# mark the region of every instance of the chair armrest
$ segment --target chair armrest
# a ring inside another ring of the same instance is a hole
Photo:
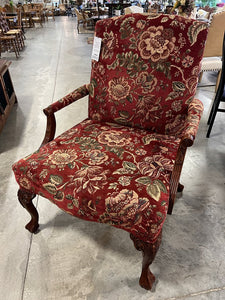
[[[193,143],[196,135],[203,110],[203,105],[201,101],[197,99],[193,99],[188,108],[187,117],[184,124],[182,128],[178,134],[178,137],[180,137],[182,141],[182,143],[186,144],[186,147],[192,146]]]
[[[84,85],[76,89],[75,90],[59,100],[53,103],[43,110],[46,115],[52,114],[74,102],[88,95],[89,94],[89,90],[88,89],[89,85],[87,84],[88,85]]]
[[[168,214],[172,213],[174,202],[178,188],[180,176],[187,147],[192,146],[196,135],[203,110],[203,105],[201,101],[197,99],[193,99],[189,105],[186,119],[182,127],[176,135],[181,139],[174,166],[171,176],[170,183],[170,196],[169,201]]]
[[[46,108],[43,111],[47,117],[47,125],[46,129],[45,136],[41,145],[42,146],[54,139],[56,128],[56,122],[54,113],[58,111],[72,103],[88,95],[89,93],[89,85],[87,84],[88,85],[84,85],[79,88],[75,89],[75,90],[59,100],[50,105]]]

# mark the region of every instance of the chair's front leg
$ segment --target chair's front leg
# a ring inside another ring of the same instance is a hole
[[[26,229],[32,233],[35,233],[37,230],[39,226],[38,221],[39,218],[38,213],[35,207],[32,202],[33,198],[37,195],[31,192],[20,189],[18,191],[18,197],[19,201],[24,208],[28,211],[31,216],[31,220],[30,221],[25,227]]]
[[[185,186],[180,183],[178,183],[177,193],[178,192],[182,192],[184,188],[184,187]]]
[[[142,272],[139,281],[140,286],[150,291],[155,281],[155,277],[152,273],[149,268],[150,265],[153,261],[159,248],[161,241],[161,232],[155,242],[156,243],[148,243],[141,240],[136,237],[132,234],[130,236],[134,243],[135,248],[139,251],[142,251],[143,256],[142,267]]]

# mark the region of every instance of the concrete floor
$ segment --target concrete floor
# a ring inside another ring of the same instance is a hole
[[[0,196],[0,300],[7,300],[73,300],[78,299],[97,300],[126,300],[191,299],[195,300],[212,299],[225,299],[225,157],[224,114],[218,114],[209,140],[205,138],[207,127],[206,122],[211,102],[214,96],[214,87],[202,87],[197,89],[197,97],[203,101],[205,110],[194,146],[188,150],[183,170],[181,181],[185,186],[183,194],[178,196],[172,216],[168,216],[164,226],[162,243],[155,260],[151,268],[157,279],[152,292],[139,288],[138,281],[141,268],[141,253],[135,250],[127,232],[106,225],[91,223],[74,218],[61,211],[46,199],[39,197],[36,201],[40,215],[40,233],[32,235],[23,227],[29,219],[27,212],[21,207],[17,200],[17,186],[11,168],[12,163],[37,149],[43,139],[46,122],[42,109],[72,90],[89,81],[90,71],[90,59],[92,46],[87,44],[87,39],[91,34],[77,34],[75,18],[57,17],[55,22],[50,21],[41,28],[29,29],[26,33],[26,48],[21,54],[20,58],[16,60],[13,53],[1,55],[12,60],[10,71],[19,104],[15,105],[0,136]],[[87,99],[84,99],[57,113],[58,134],[78,123],[87,116]],[[215,76],[209,79],[215,82]]]

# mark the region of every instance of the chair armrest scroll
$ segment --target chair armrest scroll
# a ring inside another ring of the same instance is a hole
[[[89,85],[84,85],[70,93],[66,96],[50,105],[46,108],[43,111],[47,117],[47,125],[46,129],[45,136],[41,145],[42,146],[54,139],[56,127],[56,121],[54,113],[74,102],[84,97],[89,94],[89,90],[88,89]]]
[[[192,146],[193,143],[196,135],[203,110],[203,105],[201,101],[197,99],[193,99],[188,108],[187,117],[183,126],[178,135],[178,137],[180,137],[182,141],[181,142],[184,146],[188,147]]]

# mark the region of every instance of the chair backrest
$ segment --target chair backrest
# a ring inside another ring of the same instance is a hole
[[[27,4],[24,4],[22,8],[25,13],[28,12],[29,12],[29,8]]]
[[[204,57],[222,56],[223,36],[225,29],[225,11],[223,11],[216,13],[212,14],[210,21],[209,30],[206,42],[204,53]]]
[[[100,121],[113,122],[129,126],[142,128],[161,133],[171,133],[175,122],[180,122],[178,118],[183,118],[187,111],[188,105],[195,95],[202,56],[208,28],[207,24],[179,16],[160,14],[147,16],[142,14],[132,14],[99,21],[97,21],[95,29],[96,36],[102,39],[101,51],[99,61],[92,61],[92,70],[89,88],[89,118]]]
[[[6,12],[9,13],[16,13],[16,6],[14,5],[5,4],[5,6],[4,7]]]
[[[59,4],[58,6],[61,11],[66,11],[66,9],[65,4]]]
[[[82,13],[80,12],[79,11],[77,8],[74,8],[75,13],[77,17],[78,22],[80,20],[84,20],[84,17]]]
[[[5,18],[5,12],[0,12],[0,27],[3,33],[7,33],[7,30],[8,32],[10,28],[9,27],[7,20]]]

